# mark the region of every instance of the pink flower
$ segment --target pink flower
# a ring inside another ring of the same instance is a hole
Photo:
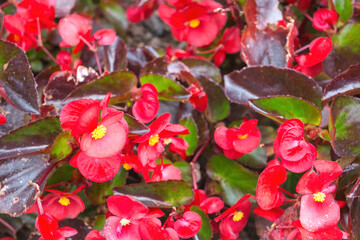
[[[336,11],[324,8],[320,9],[318,9],[314,14],[312,23],[314,28],[321,31],[324,31],[331,28],[337,21],[338,17]]]
[[[256,128],[257,122],[256,118],[251,120],[241,123],[240,127],[234,127],[230,129],[223,126],[221,126],[216,129],[214,134],[215,142],[223,149],[225,156],[231,159],[235,159],[239,158],[245,154],[251,152],[259,145],[261,136],[260,131]]]
[[[202,224],[202,220],[200,216],[196,213],[191,211],[188,211],[183,214],[182,218],[178,219],[174,224],[174,228],[175,230],[181,238],[189,238],[194,236],[200,229]]]
[[[137,101],[133,106],[132,110],[135,117],[139,120],[144,123],[147,123],[151,121],[155,118],[158,111],[159,107],[158,93],[157,90],[153,84],[147,83],[148,84],[144,84],[141,88],[141,98],[137,100]]]

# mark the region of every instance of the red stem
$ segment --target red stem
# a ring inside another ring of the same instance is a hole
[[[297,196],[291,193],[279,186],[279,189],[285,193],[286,194],[294,198],[297,198]]]
[[[16,232],[15,228],[5,221],[4,219],[0,218],[0,223],[7,227],[12,233],[12,236],[15,240],[16,238]]]

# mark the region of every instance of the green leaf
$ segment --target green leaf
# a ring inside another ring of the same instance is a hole
[[[229,115],[230,111],[230,104],[224,93],[224,91],[220,85],[208,78],[203,75],[196,77],[203,87],[208,97],[208,105],[206,110],[205,111],[205,115],[208,120],[212,122],[216,122],[221,120],[225,118]]]
[[[353,7],[352,0],[333,0],[333,2],[335,6],[337,12],[340,16],[340,20],[344,22],[346,22],[352,17],[353,11]]]
[[[114,72],[79,87],[70,93],[64,101],[68,102],[71,101],[84,98],[90,98],[98,100],[102,100],[110,91],[112,94],[111,103],[115,103],[124,102],[130,99],[131,93],[132,88],[136,86],[137,82],[137,78],[134,73],[126,71],[122,71],[118,72]]]
[[[58,161],[63,159],[69,155],[72,151],[72,146],[76,144],[76,141],[72,135],[71,137],[71,132],[69,131],[67,131],[57,136],[52,146],[50,158],[51,161]]]
[[[317,107],[313,104],[305,100],[299,98],[288,96],[276,96],[272,97],[262,98],[250,100],[250,107],[256,111],[274,120],[281,122],[287,119],[296,118],[301,120],[305,123],[310,123],[318,126],[321,122],[321,113]]]
[[[359,136],[360,132],[360,120],[359,116],[360,108],[360,101],[358,98],[350,97],[344,97],[342,96],[335,99],[332,103],[330,109],[330,115],[329,128],[330,136],[332,140],[331,143],[336,154],[342,157],[354,157],[360,154],[360,140]]]
[[[254,195],[256,191],[256,187],[258,176],[258,174],[250,171],[234,161],[225,157],[224,155],[216,155],[210,159],[207,165],[207,173],[210,178],[219,182],[221,187],[223,191],[221,194],[222,199],[229,205],[234,205],[244,194],[249,193]]]
[[[142,135],[148,132],[149,130],[144,124],[138,121],[138,120],[131,116],[127,114],[124,114],[124,118],[126,121],[129,127],[129,133],[132,134],[138,135]]]
[[[124,10],[119,4],[100,1],[100,6],[104,16],[120,34],[124,34],[126,29],[128,28],[128,23],[126,15]]]
[[[202,220],[202,225],[199,231],[194,237],[194,239],[203,240],[208,240],[212,239],[212,229],[208,215],[198,206],[193,206],[189,209],[192,211],[197,213],[201,216]]]
[[[0,40],[0,94],[1,92],[1,86],[6,94],[5,99],[10,101],[19,109],[25,112],[40,114],[38,99],[38,95],[36,89],[36,85],[34,77],[32,72],[30,68],[29,62],[27,57],[23,50],[18,47],[14,44],[9,42]]]
[[[183,100],[187,100],[190,96],[190,95],[183,86],[182,86],[177,82],[169,78],[156,74],[149,74],[141,76],[140,81],[142,85],[146,83],[150,83],[154,85],[156,88],[158,92],[158,96],[159,100],[176,101]]]
[[[57,136],[62,133],[62,129],[58,118],[51,117],[36,121],[15,130],[1,137],[0,138],[0,159],[22,155],[29,153],[41,151],[45,150],[48,146],[52,144]]]
[[[180,120],[179,124],[183,125],[184,126],[189,129],[190,133],[191,134],[185,135],[179,135],[178,137],[182,138],[187,141],[187,142],[189,145],[188,149],[186,150],[186,154],[188,155],[192,155],[196,149],[197,148],[198,138],[198,130],[194,120],[192,116],[190,115],[187,116]]]
[[[178,206],[190,203],[193,199],[193,192],[191,186],[187,183],[183,181],[171,180],[172,181],[153,182],[137,184],[132,184],[114,188],[114,194],[118,194],[123,195],[134,197],[148,207],[156,207],[165,208],[178,207]]]
[[[206,60],[195,58],[187,58],[181,61],[189,67],[191,73],[197,78],[201,75],[203,75],[211,79],[216,82],[220,83],[222,82],[222,78],[221,73],[218,67],[217,67],[212,63]]]
[[[192,171],[190,166],[187,162],[183,161],[177,161],[172,164],[173,166],[178,168],[181,172],[181,179],[191,184],[193,183],[192,175]],[[165,161],[164,162],[165,164]]]
[[[332,39],[334,44],[338,48],[347,47],[351,48],[353,52],[358,53],[360,53],[360,24],[358,23],[353,23],[345,25],[342,29],[341,29],[339,33],[334,35]]]
[[[255,150],[250,153],[243,155],[241,158],[237,159],[237,161],[251,168],[265,168],[267,164],[266,149],[264,148],[257,147]]]

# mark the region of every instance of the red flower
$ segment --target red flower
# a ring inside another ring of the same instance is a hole
[[[2,125],[6,123],[7,121],[6,117],[2,114],[0,114],[0,125]]]
[[[195,205],[200,207],[207,214],[211,214],[215,213],[220,212],[220,210],[224,208],[224,202],[218,197],[208,197],[205,192],[205,191],[200,189],[196,189],[195,191],[194,189],[194,199],[190,204],[186,205],[185,211],[189,211],[190,207]]]
[[[130,22],[137,23],[144,20],[149,18],[151,16],[155,9],[157,0],[152,0],[144,1],[144,0],[139,3],[135,5],[130,6],[126,11],[127,18],[128,18]]]
[[[342,232],[337,226],[335,226],[325,229],[319,231],[311,232],[302,227],[302,226],[299,220],[298,220],[292,223],[292,225],[296,227],[299,232],[301,236],[301,239],[306,240],[336,240],[347,239],[347,234]]]
[[[174,228],[175,230],[178,234],[180,238],[189,238],[194,236],[200,229],[202,224],[202,220],[200,216],[196,213],[191,211],[188,211],[183,214],[182,218],[177,220],[174,224]]]
[[[259,176],[257,185],[256,190],[256,199],[258,204],[261,209],[266,210],[270,210],[277,207],[281,206],[283,204],[285,197],[279,188],[282,183],[286,181],[286,170],[284,166],[277,160],[271,160],[268,164],[264,171]]]
[[[216,50],[214,53],[214,63],[216,66],[220,66],[223,62],[225,59],[225,54],[228,53],[233,54],[239,52],[241,48],[241,35],[240,30],[238,27],[234,26],[229,28],[225,29],[224,33],[217,45]]]
[[[251,204],[249,200],[245,200],[236,207],[233,212],[226,216],[220,223],[219,230],[220,228],[220,234],[223,240],[224,239],[233,240],[238,239],[238,236],[240,232],[245,226],[248,220],[251,210]]]
[[[122,239],[141,240],[140,235],[138,230],[140,221],[145,217],[148,212],[148,208],[141,203],[129,197],[125,196],[114,195],[107,198],[107,204],[109,212],[113,215],[107,218],[105,225],[100,234],[107,239],[111,239],[118,240]]]
[[[138,156],[141,163],[145,169],[149,167],[154,168],[157,166],[155,161],[164,150],[164,147],[169,144],[169,150],[180,154],[184,159],[186,156],[186,150],[188,146],[187,142],[183,139],[175,137],[173,136],[180,134],[189,134],[189,130],[185,127],[181,125],[177,124],[169,124],[171,115],[169,113],[165,113],[152,122],[149,126],[149,132],[141,136],[134,140],[134,143],[140,143],[138,147]]]
[[[285,168],[293,172],[299,173],[308,170],[312,165],[313,161],[315,161],[317,153],[315,147],[311,144],[305,141],[304,136],[304,125],[302,121],[298,119],[290,119],[281,124],[278,130],[277,135],[274,141],[273,145],[276,155],[280,157]]]
[[[190,102],[194,107],[196,109],[200,112],[204,112],[206,110],[208,103],[208,98],[206,93],[199,87],[193,84],[191,84],[187,90],[192,94],[190,98],[189,99]]]
[[[47,213],[43,213],[45,214],[40,214],[36,219],[35,225],[36,229],[40,232],[41,236],[38,240],[64,240],[68,237],[69,237],[73,236],[77,234],[77,230],[74,229],[70,227],[63,227],[59,228],[58,221],[51,215]]]
[[[60,221],[66,218],[73,218],[77,217],[79,213],[84,211],[85,206],[80,197],[74,194],[80,191],[84,187],[81,187],[76,190],[70,193],[63,192],[49,189],[50,193],[46,195],[43,199],[43,203],[45,211],[55,217],[59,221]]]
[[[319,37],[321,38],[317,38],[310,43],[309,48],[310,52],[308,53],[297,56],[295,58],[299,65],[303,67],[310,67],[315,65],[323,61],[330,53],[332,49],[332,42],[330,38],[324,37]]]
[[[61,71],[75,71],[81,65],[81,61],[80,59],[76,59],[74,62],[74,64],[72,64],[72,56],[69,52],[62,50],[60,50],[56,56],[56,60],[59,65],[60,65]],[[51,80],[51,77],[50,78]]]
[[[256,128],[257,122],[256,118],[251,120],[241,123],[240,127],[234,127],[230,129],[223,126],[218,127],[215,131],[214,136],[215,141],[224,151],[225,156],[231,159],[235,159],[239,158],[245,154],[251,152],[259,145],[261,136],[260,131]]]
[[[215,13],[214,10],[222,7],[221,4],[214,1],[205,0],[200,2],[194,2],[187,4],[181,9],[173,9],[164,4],[160,5],[159,10],[159,15],[163,21],[170,25],[173,36],[179,41],[185,41],[192,45],[199,47],[211,44],[225,24],[226,20],[226,14],[220,13]]]
[[[139,232],[142,240],[179,240],[179,237],[176,231],[172,228],[167,228],[163,229],[161,226],[161,222],[159,219],[152,217],[154,218],[146,218],[141,221],[139,227]]]
[[[154,85],[150,83],[145,83],[141,88],[141,98],[137,100],[137,102],[133,105],[132,112],[133,110],[133,115],[140,121],[144,123],[147,123],[151,121],[155,118],[159,108],[158,92]]]
[[[336,11],[324,8],[320,9],[318,9],[314,14],[312,23],[314,28],[321,31],[324,31],[331,28],[337,21],[338,16],[337,15]]]
[[[173,180],[181,180],[181,170],[175,167],[170,164],[160,164],[162,165],[157,165],[157,166],[154,170],[154,172],[151,177],[149,181],[150,182],[164,181]]]
[[[89,232],[86,236],[85,240],[107,240],[101,236],[100,235],[100,231],[96,230],[93,230]]]
[[[301,197],[300,214],[300,221],[303,228],[311,232],[319,231],[336,226],[340,218],[340,208],[338,204],[334,199],[331,193],[336,190],[336,186],[330,184],[341,175],[342,171],[340,165],[336,162],[318,160],[313,163],[316,170],[316,173],[313,169],[304,174],[297,184],[296,191],[301,194],[305,194]]]
[[[258,207],[253,210],[254,213],[272,222],[274,222],[282,216],[285,211],[281,208],[279,207],[273,208],[270,210],[265,210],[259,207]]]

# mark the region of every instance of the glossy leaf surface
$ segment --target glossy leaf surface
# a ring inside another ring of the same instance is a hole
[[[275,97],[262,98],[250,100],[250,107],[256,111],[268,117],[281,122],[285,120],[295,118],[299,119],[305,123],[310,123],[318,126],[321,122],[321,113],[318,108],[311,103],[302,99],[289,96],[273,96]]]
[[[333,2],[335,6],[337,13],[341,16],[339,17],[341,21],[346,22],[352,17],[353,13],[353,5],[351,0],[333,0]]]
[[[130,196],[134,197],[145,205],[149,207],[159,207],[170,208],[174,206],[177,206],[190,203],[193,198],[193,194],[191,186],[187,183],[183,181],[172,180],[168,181],[158,182],[153,182],[138,184],[132,184],[114,188],[113,190],[115,194]]]
[[[189,67],[191,73],[196,77],[202,75],[206,76],[211,79],[218,83],[222,82],[222,77],[219,69],[213,64],[207,61],[201,59],[193,58],[188,58],[181,61],[187,66],[188,67]]]
[[[104,46],[104,64],[107,71],[112,72],[117,71],[126,70],[127,66],[126,54],[127,50],[125,43],[120,37],[116,37],[116,39],[114,43],[110,45]]]
[[[329,127],[332,146],[336,154],[342,157],[354,157],[360,154],[360,141],[359,137],[360,129],[360,120],[359,116],[360,108],[360,101],[358,98],[348,97],[337,97],[332,103],[330,109],[330,122]]]
[[[221,194],[222,199],[229,205],[234,205],[245,193],[255,194],[258,175],[255,173],[248,170],[236,162],[227,158],[223,155],[216,155],[210,159],[207,165],[207,173],[210,178],[219,182],[223,192]]]
[[[189,145],[188,149],[186,150],[186,154],[188,155],[192,155],[196,149],[197,148],[198,140],[198,130],[195,122],[192,116],[190,115],[180,120],[179,124],[180,124],[186,127],[190,132],[190,134],[186,135],[179,135],[179,137],[184,139],[185,140],[186,140]]]

